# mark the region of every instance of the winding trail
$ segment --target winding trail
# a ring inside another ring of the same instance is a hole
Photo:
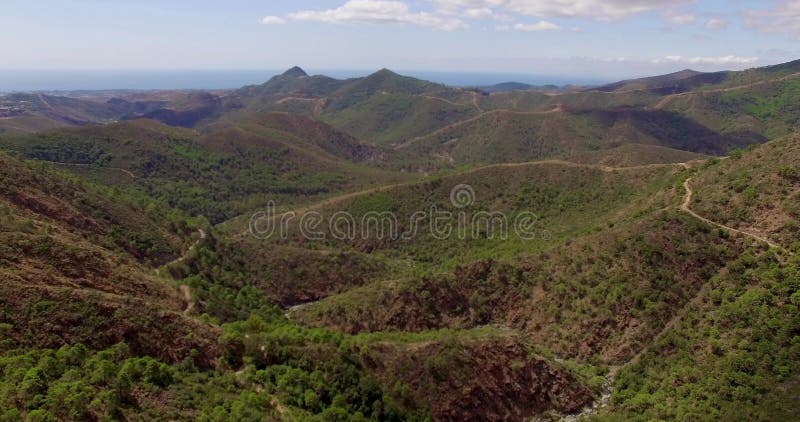
[[[768,80],[757,81],[750,83],[731,87],[706,90],[699,90],[673,94],[664,97],[653,107],[657,109],[661,109],[667,106],[673,99],[685,96],[720,93],[731,92],[752,87],[764,85],[771,83],[782,82],[799,77],[800,77],[800,72],[796,73],[793,73],[780,78]]]
[[[179,287],[184,299],[188,306],[184,310],[184,315],[188,315],[194,308],[195,304],[194,300],[192,299],[190,287],[185,284],[179,285]],[[174,261],[169,264],[180,263],[186,261],[190,255],[199,245],[207,236],[206,232],[202,229],[197,229],[200,236],[198,240],[186,251],[186,253]]]
[[[603,165],[577,163],[555,159],[550,160],[544,160],[527,162],[490,164],[469,169],[456,174],[459,175],[465,175],[496,168],[510,168],[545,165],[559,165],[576,168],[583,168],[596,169],[605,172],[624,171],[651,168],[658,168],[676,166],[682,166],[688,169],[688,163],[674,163],[652,164],[624,167],[614,167]],[[380,186],[360,191],[348,193],[337,196],[281,213],[271,217],[271,221],[280,221],[280,219],[293,213],[297,215],[339,203],[344,201],[362,196],[385,191],[400,187],[409,186],[413,186],[423,182],[419,180]],[[252,234],[250,225],[251,221],[248,220],[248,227],[236,236],[238,238],[244,237]],[[443,175],[441,178],[449,177],[451,175]]]
[[[611,399],[613,386],[618,375],[622,370],[632,365],[638,364],[655,343],[659,341],[677,325],[684,320],[690,311],[700,305],[707,293],[707,288],[705,284],[698,291],[633,357],[623,364],[611,367],[607,376],[604,390],[599,399],[592,407],[588,408],[577,414],[565,415],[562,420],[573,421],[594,415],[609,404]],[[509,168],[552,164],[578,168],[590,168],[608,172],[675,166],[679,166],[688,170],[693,167],[688,163],[675,163],[653,164],[625,167],[615,167],[593,164],[583,164],[560,160],[544,160],[531,162],[490,164],[467,170],[459,174],[467,174],[493,168]],[[691,205],[694,194],[690,177],[684,181],[685,195],[683,200],[679,206],[680,210],[705,223],[722,229],[734,234],[741,235],[766,244],[773,248],[785,251],[783,247],[763,237],[716,222],[700,215],[691,209]],[[293,212],[298,214],[331,205],[360,196],[388,190],[396,187],[414,185],[420,181],[402,183],[383,186],[346,194],[331,198],[290,211],[274,217],[276,219]],[[294,311],[314,303],[314,302],[294,306],[286,310],[285,315],[288,320]],[[242,235],[246,235],[250,232],[249,227]]]
[[[207,237],[207,233],[202,229],[198,229],[199,237],[187,250],[184,254],[172,261],[164,265],[164,267],[181,263],[187,260],[200,244]],[[181,284],[179,288],[184,300],[187,305],[183,312],[187,316],[194,308],[195,304],[192,298],[190,287],[185,284]],[[160,269],[156,268],[155,272],[160,275]]]
[[[189,315],[193,309],[195,305],[194,301],[192,299],[190,287],[185,284],[180,285],[180,290],[183,296],[184,300],[187,304],[187,306],[184,310],[184,315]]]
[[[56,165],[70,166],[79,167],[89,167],[96,166],[95,164],[73,163],[58,162],[43,160],[38,160],[40,161]],[[135,174],[130,171],[129,170],[117,167],[111,167],[97,166],[98,168],[107,169],[123,172],[125,174],[133,180],[137,179],[136,178]]]
[[[400,183],[380,186],[360,191],[348,193],[330,198],[311,204],[275,215],[271,218],[272,222],[280,219],[293,213],[297,215],[305,213],[317,209],[345,201],[357,197],[374,193],[378,193],[398,187],[411,185],[419,182],[408,182],[404,183]],[[237,237],[241,238],[252,234],[251,225],[250,227],[251,221],[248,221],[248,225],[247,229],[240,233]]]
[[[324,299],[319,299],[319,300],[308,302],[303,303],[292,306],[288,308],[284,311],[284,316],[287,320],[291,320],[291,314],[299,310],[313,305],[323,300]]]
[[[50,103],[46,101],[46,100],[41,93],[39,95],[38,93],[38,98],[46,107],[52,111],[56,111],[55,110]]]
[[[535,116],[536,115],[549,115],[564,112],[564,107],[559,104],[548,110],[538,111],[521,111],[509,109],[497,109],[479,112],[479,114],[469,118],[455,122],[439,128],[425,135],[418,136],[396,146],[394,149],[399,150],[411,145],[422,139],[434,136],[460,126],[474,122],[490,114],[502,114],[525,115]]]
[[[480,113],[484,113],[484,111],[482,108],[479,104],[479,95],[477,92],[473,92],[472,95],[472,99],[471,101],[476,110]]]
[[[199,245],[207,236],[206,232],[202,229],[198,229],[199,237],[198,241],[197,239],[184,254],[172,261],[164,265],[169,266],[176,264],[181,263],[187,260],[190,255]]]
[[[312,102],[314,103],[313,116],[317,117],[321,115],[327,98],[315,98],[297,97],[291,96],[289,97],[284,97],[275,102],[275,104],[283,104],[289,101]]]
[[[644,347],[628,361],[621,365],[611,367],[607,376],[606,387],[599,401],[590,408],[585,410],[578,414],[565,416],[562,421],[574,421],[597,414],[599,410],[607,406],[610,401],[612,388],[617,376],[621,370],[639,363],[644,355],[650,350],[650,346],[656,343],[661,339],[679,323],[684,320],[689,311],[699,305],[707,292],[706,283],[698,291],[682,308],[674,317],[670,319],[658,333],[653,338],[649,340],[649,344]],[[705,223],[728,231],[731,233],[741,235],[767,244],[771,248],[792,254],[781,246],[763,237],[718,223],[700,215],[691,209],[692,198],[694,193],[691,187],[691,176],[685,180],[683,185],[686,191],[684,199],[680,206],[680,210]],[[685,168],[690,169],[688,163],[678,163]]]
[[[691,187],[691,178],[687,178],[684,183],[684,187],[686,191],[686,195],[684,201],[680,207],[681,210],[706,223],[723,229],[735,234],[742,235],[767,244],[772,248],[781,250],[785,250],[783,247],[763,237],[741,230],[730,227],[720,223],[715,222],[696,213],[690,208],[693,196],[693,191]]]
[[[529,162],[492,164],[478,167],[464,171],[460,175],[473,173],[494,168],[509,168],[544,165],[559,165],[576,168],[588,168],[608,172],[680,166],[685,169],[691,169],[690,163],[674,163],[652,164],[624,167],[615,167],[593,164],[584,164],[554,159]],[[590,408],[578,414],[565,416],[562,420],[573,421],[595,414],[601,409],[607,406],[610,401],[613,385],[617,375],[621,369],[639,361],[650,347],[644,347],[636,356],[623,365],[611,368],[607,377],[607,384],[600,399]],[[387,190],[402,186],[410,186],[420,182],[417,181],[382,186],[345,194],[331,198],[271,217],[273,221],[291,213],[298,214],[331,205],[357,197]],[[687,305],[684,311],[667,323],[663,329],[655,336],[652,342],[656,341],[665,335],[683,316],[688,311],[689,305]],[[284,311],[284,316],[290,320],[292,313],[305,307],[313,305],[317,301],[292,306]],[[247,236],[251,233],[250,226],[237,237]],[[699,293],[690,303],[696,302],[700,296]],[[684,200],[684,204],[690,202],[691,198]]]
[[[552,110],[538,111],[518,111],[510,109],[497,109],[485,111],[479,106],[477,93],[473,93],[472,103],[479,114],[470,118],[441,127],[428,134],[419,136],[397,145],[394,149],[402,149],[416,142],[421,139],[436,135],[453,128],[461,125],[470,123],[491,113],[514,113],[522,115],[545,115],[564,111],[563,105],[556,105]],[[782,82],[800,77],[800,71],[775,79],[762,80],[740,85],[730,87],[704,90],[698,90],[666,95],[661,98],[653,107],[655,109],[663,109],[674,99],[687,96],[730,92],[778,82]],[[606,92],[603,93],[613,95],[634,92],[646,92],[650,89],[634,89],[630,90]],[[455,105],[462,105],[437,97],[431,97],[424,95],[421,96],[443,101]],[[553,94],[554,97],[573,95],[576,93],[569,92]],[[593,92],[603,92],[601,91],[590,91]]]
[[[468,105],[466,104],[459,103],[443,98],[435,96],[427,95],[419,95],[420,97],[432,100],[443,102],[447,104],[459,107],[468,107]]]

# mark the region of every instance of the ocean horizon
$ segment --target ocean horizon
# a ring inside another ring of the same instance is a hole
[[[227,70],[0,70],[0,92],[52,91],[139,90],[195,89],[200,90],[233,89],[248,85],[260,84],[285,71],[272,69],[260,70]],[[457,72],[396,70],[401,74],[453,86],[484,86],[507,82],[517,82],[535,85],[596,85],[611,81],[589,78],[519,73]],[[310,68],[305,70],[310,74],[322,74],[341,79],[366,76],[375,71],[363,70],[331,70]]]

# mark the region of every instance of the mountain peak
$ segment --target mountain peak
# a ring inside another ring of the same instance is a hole
[[[675,75],[689,75],[689,76],[698,74],[703,72],[696,71],[688,68],[675,73]]]
[[[303,69],[298,66],[294,66],[282,74],[282,76],[295,77],[307,77],[308,75]]]
[[[409,78],[402,76],[401,75],[386,68],[383,68],[369,75],[364,79],[368,81],[384,83],[395,81],[405,80]]]
[[[370,75],[370,77],[380,77],[384,78],[391,77],[395,77],[400,76],[400,75],[386,68],[383,68]]]

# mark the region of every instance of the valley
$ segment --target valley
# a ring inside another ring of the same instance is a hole
[[[0,420],[313,420],[317,421],[692,420],[789,420],[800,412],[800,126],[798,115],[800,60],[780,65],[735,72],[682,72],[594,87],[542,87],[513,83],[481,88],[452,87],[400,75],[384,69],[362,78],[337,79],[293,68],[259,85],[216,91],[99,92],[65,96],[16,92],[0,99]],[[282,223],[280,235],[258,236],[253,226]],[[447,236],[431,215],[450,216]],[[353,226],[327,225],[343,215],[353,219]]]

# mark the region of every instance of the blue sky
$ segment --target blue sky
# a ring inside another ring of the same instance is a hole
[[[800,0],[393,0],[229,0],[224,2],[201,0],[114,0],[3,0],[0,4],[0,69],[283,69],[295,64],[312,69],[376,69],[527,73],[608,78],[653,74],[689,68],[703,70],[738,69],[800,59]]]

